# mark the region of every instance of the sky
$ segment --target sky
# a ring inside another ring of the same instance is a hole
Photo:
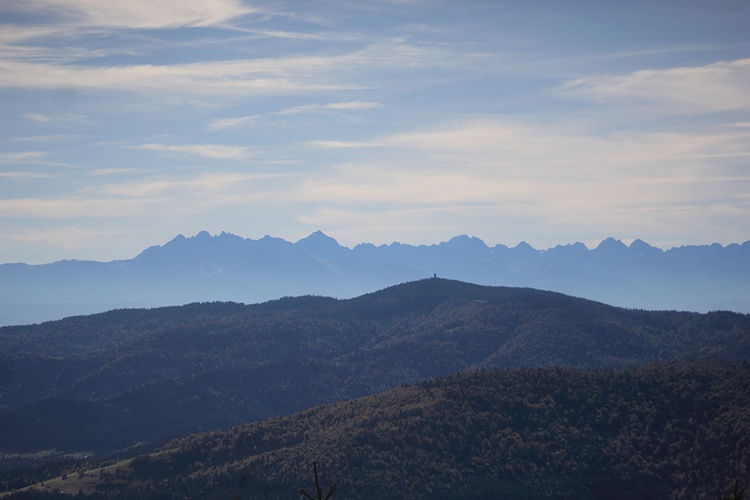
[[[177,235],[227,232],[251,239],[269,235],[295,241],[319,229],[350,248],[361,242],[433,244],[464,234],[511,246],[523,240],[539,249],[581,241],[591,247],[609,236],[628,242],[638,238],[664,249],[688,244],[741,243],[750,238],[750,2],[743,0],[556,1],[442,0],[298,1],[202,0],[26,0],[22,2],[0,1],[0,262],[42,263],[65,259],[106,261],[131,258],[149,246],[165,243]]]

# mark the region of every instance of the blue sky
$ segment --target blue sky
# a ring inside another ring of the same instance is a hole
[[[203,230],[257,238],[268,234],[294,241],[320,229],[348,247],[361,242],[438,243],[458,234],[476,235],[490,244],[528,242],[537,249],[580,241],[592,246],[610,235],[627,242],[637,237],[662,248],[690,244],[744,242],[750,237],[750,4],[744,0],[556,1],[376,1],[259,2],[236,0],[27,0],[0,3],[0,262],[42,263],[67,258],[103,260],[130,258],[149,246]]]

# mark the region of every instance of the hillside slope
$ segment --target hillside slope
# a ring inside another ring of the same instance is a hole
[[[555,368],[467,372],[359,399],[314,408],[295,415],[170,441],[162,450],[124,462],[103,474],[97,469],[46,483],[47,488],[66,488],[74,494],[83,484],[90,493],[107,491],[115,498],[254,498],[293,498],[298,487],[312,488],[311,462],[318,461],[324,486],[337,482],[336,498],[538,498],[613,499],[718,498],[729,493],[734,479],[745,480],[750,472],[750,371],[748,364],[716,361],[657,364],[629,371],[589,371]]]

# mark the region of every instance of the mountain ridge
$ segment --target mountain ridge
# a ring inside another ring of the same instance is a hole
[[[223,427],[291,413],[323,403],[343,400],[466,370],[552,366],[625,369],[651,362],[709,358],[750,359],[750,316],[730,312],[698,313],[629,310],[553,292],[526,288],[492,287],[438,278],[429,278],[381,289],[349,300],[313,296],[289,297],[252,305],[224,302],[210,302],[151,309],[117,310],[34,325],[0,327],[0,454],[35,453],[53,448],[70,452],[103,452],[128,448],[139,442],[157,442],[169,436]]]
[[[165,244],[150,246],[131,259],[106,262],[70,260],[37,265],[18,263],[0,264],[0,325],[30,323],[136,304],[155,306],[177,305],[197,301],[229,301],[256,303],[284,296],[313,294],[347,298],[403,282],[436,275],[488,285],[524,286],[555,291],[625,307],[703,311],[722,309],[750,313],[750,240],[742,244],[685,246],[663,250],[636,239],[629,246],[614,238],[607,238],[591,250],[581,242],[538,250],[523,242],[511,248],[501,244],[489,246],[479,238],[463,234],[437,244],[416,246],[396,242],[377,246],[363,242],[349,249],[319,230],[295,243],[269,236],[258,239],[244,238],[225,232],[213,236],[204,230],[191,237],[177,236]]]

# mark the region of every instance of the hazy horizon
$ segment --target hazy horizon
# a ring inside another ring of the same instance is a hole
[[[70,258],[61,260],[89,260],[93,262],[109,262],[121,260],[130,260],[136,257],[146,250],[152,247],[163,247],[172,241],[181,237],[187,239],[199,237],[202,233],[206,233],[212,238],[220,237],[224,234],[246,240],[256,241],[267,238],[281,239],[290,243],[295,244],[319,233],[335,240],[338,245],[349,250],[354,250],[357,246],[366,245],[383,246],[400,245],[416,247],[423,246],[436,246],[447,243],[457,238],[466,237],[472,239],[479,239],[490,249],[497,246],[503,246],[509,248],[515,248],[526,244],[536,251],[545,252],[560,246],[568,246],[582,243],[588,251],[597,249],[601,244],[608,240],[614,240],[630,248],[634,242],[640,240],[652,247],[664,251],[681,247],[700,246],[709,246],[718,244],[724,248],[733,245],[742,245],[750,240],[734,242],[724,245],[714,242],[695,245],[691,244],[668,247],[660,247],[640,238],[623,239],[609,236],[600,240],[595,240],[586,242],[580,241],[561,242],[548,247],[537,247],[524,240],[509,243],[503,242],[491,243],[476,235],[464,234],[458,234],[440,241],[417,243],[402,242],[393,240],[387,243],[375,243],[368,241],[363,241],[348,245],[343,244],[331,236],[320,230],[314,231],[310,234],[296,240],[288,240],[272,234],[268,234],[257,237],[247,237],[226,231],[212,234],[206,230],[202,230],[193,235],[177,234],[168,240],[147,245],[129,257],[99,260]],[[45,262],[27,262],[23,261],[5,262],[0,262],[0,264],[18,264],[41,265],[59,262],[59,260]]]
[[[0,262],[46,263],[66,259],[105,261],[128,259],[179,234],[226,231],[253,240],[268,234],[294,242],[319,229],[348,248],[360,243],[433,244],[463,233],[480,238],[489,245],[526,243],[541,249],[580,241],[590,247],[610,236],[628,242],[639,239],[661,249],[690,245],[741,243],[750,239],[750,30],[750,4],[736,1],[588,2],[379,1],[357,4],[324,1],[311,4],[241,0],[133,1],[103,5],[87,0],[30,0],[0,5]]]

